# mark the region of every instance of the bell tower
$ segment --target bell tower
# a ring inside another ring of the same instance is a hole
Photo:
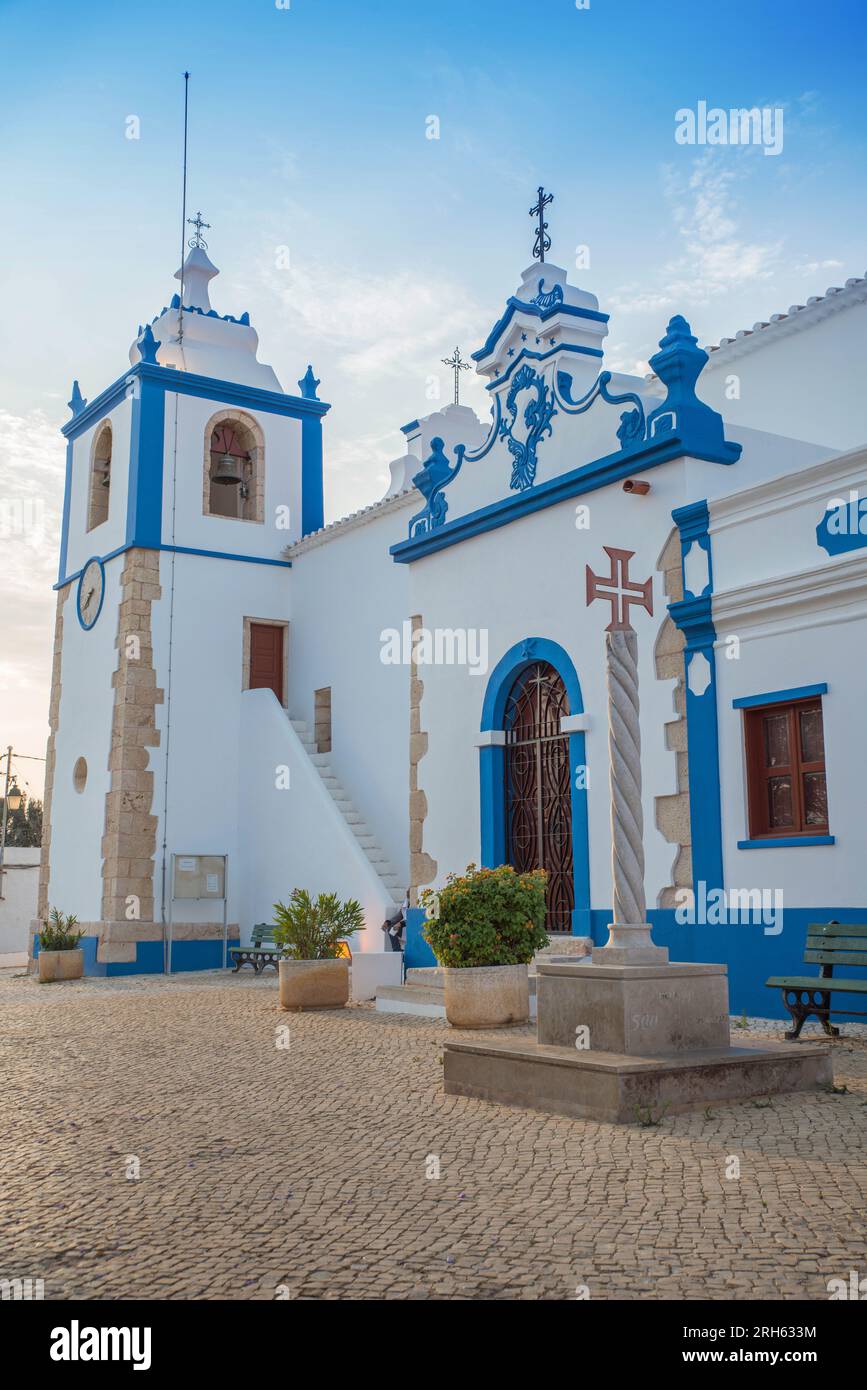
[[[74,382],[65,434],[67,459],[57,602],[45,807],[47,821],[38,914],[51,906],[76,915],[83,926],[86,967],[92,974],[164,969],[164,923],[171,914],[172,855],[226,854],[229,862],[228,921],[238,922],[231,872],[238,845],[237,786],[243,763],[240,693],[250,684],[250,630],[271,627],[275,669],[288,661],[291,567],[283,551],[323,524],[322,420],[329,407],[317,397],[318,381],[309,365],[294,394],[285,392],[273,369],[258,360],[258,338],[247,313],[221,314],[211,305],[210,288],[218,273],[202,235],[208,225],[198,213],[176,293],[167,306],[137,330],[126,371],[89,402]],[[222,949],[222,911],[218,925],[212,903],[195,901],[174,912],[174,969],[218,964]]]

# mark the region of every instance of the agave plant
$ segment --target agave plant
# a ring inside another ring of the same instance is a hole
[[[295,888],[287,905],[279,901],[274,907],[274,941],[286,957],[297,960],[333,959],[342,954],[342,943],[364,927],[363,909],[355,899],[341,903],[336,894],[321,894],[314,900],[306,889]]]

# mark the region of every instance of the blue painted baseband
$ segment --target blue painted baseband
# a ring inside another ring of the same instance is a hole
[[[98,938],[94,936],[84,936],[79,944],[84,953],[84,974],[88,977],[108,977],[164,973],[164,944],[162,940],[137,941],[136,946],[136,960],[132,962],[99,962],[97,958]],[[183,973],[192,971],[218,969],[222,966],[223,946],[222,940],[175,940],[172,946],[172,973]],[[239,938],[229,937],[228,949],[239,946]],[[39,938],[34,941],[34,959],[39,957]]]
[[[797,836],[771,837],[738,841],[737,848],[741,850],[809,847],[835,844],[837,838],[832,835],[809,835]]]
[[[749,708],[778,703],[789,703],[794,701],[827,694],[828,686],[826,682],[783,690],[755,695],[736,698],[732,700],[732,708]]]
[[[807,925],[835,920],[845,923],[867,923],[867,906],[859,908],[841,907],[786,908],[782,913],[782,930],[776,935],[766,935],[763,925],[681,925],[676,921],[674,909],[649,909],[648,914],[656,944],[668,947],[671,961],[724,963],[728,970],[730,1014],[789,1021],[779,990],[766,987],[765,979],[780,975],[818,975],[818,967],[803,964]],[[405,963],[407,967],[436,965],[433,954],[420,935],[425,915],[420,909],[410,909],[407,916]],[[590,929],[576,934],[591,935],[596,945],[605,946],[612,910],[594,909],[588,914]],[[844,1013],[834,1014],[834,1021],[865,1022],[862,1018]],[[846,995],[839,995],[831,1004],[845,1010]],[[843,977],[849,972],[841,968]]]

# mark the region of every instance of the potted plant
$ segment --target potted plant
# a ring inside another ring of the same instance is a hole
[[[536,951],[548,944],[545,928],[545,872],[540,870],[519,874],[509,864],[493,869],[479,869],[470,864],[464,876],[449,875],[443,890],[424,889],[419,898],[429,918],[423,934],[444,970],[446,1017],[452,1026],[470,1028],[500,1027],[529,1021],[529,989],[528,966]]]
[[[78,946],[84,931],[76,931],[77,919],[75,915],[65,915],[52,908],[47,921],[43,921],[39,932],[38,977],[41,983],[82,978],[83,972],[83,950]]]
[[[350,958],[345,944],[348,938],[363,928],[364,920],[362,908],[356,900],[341,903],[336,894],[320,894],[314,901],[307,890],[295,888],[287,905],[277,902],[274,909],[274,942],[284,953],[278,964],[280,1005],[284,1009],[294,1011],[343,1007],[348,1002],[350,985],[349,970]]]

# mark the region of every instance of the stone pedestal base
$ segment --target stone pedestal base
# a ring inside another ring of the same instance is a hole
[[[591,965],[538,962],[538,1043],[633,1056],[656,1057],[699,1049],[728,1047],[730,1041],[726,968],[720,964],[667,963],[640,965],[608,964],[610,947],[594,951]]]
[[[650,923],[633,924],[609,923],[609,940],[603,948],[594,947],[592,951],[592,960],[594,964],[607,965],[630,965],[660,964],[668,962],[668,948],[653,944]]]
[[[712,1049],[659,1058],[646,1058],[541,1045],[529,1040],[449,1041],[444,1044],[444,1088],[446,1093],[572,1117],[612,1123],[628,1123],[698,1107],[761,1096],[820,1089],[833,1081],[830,1048],[821,1044],[757,1043],[749,1047]]]

